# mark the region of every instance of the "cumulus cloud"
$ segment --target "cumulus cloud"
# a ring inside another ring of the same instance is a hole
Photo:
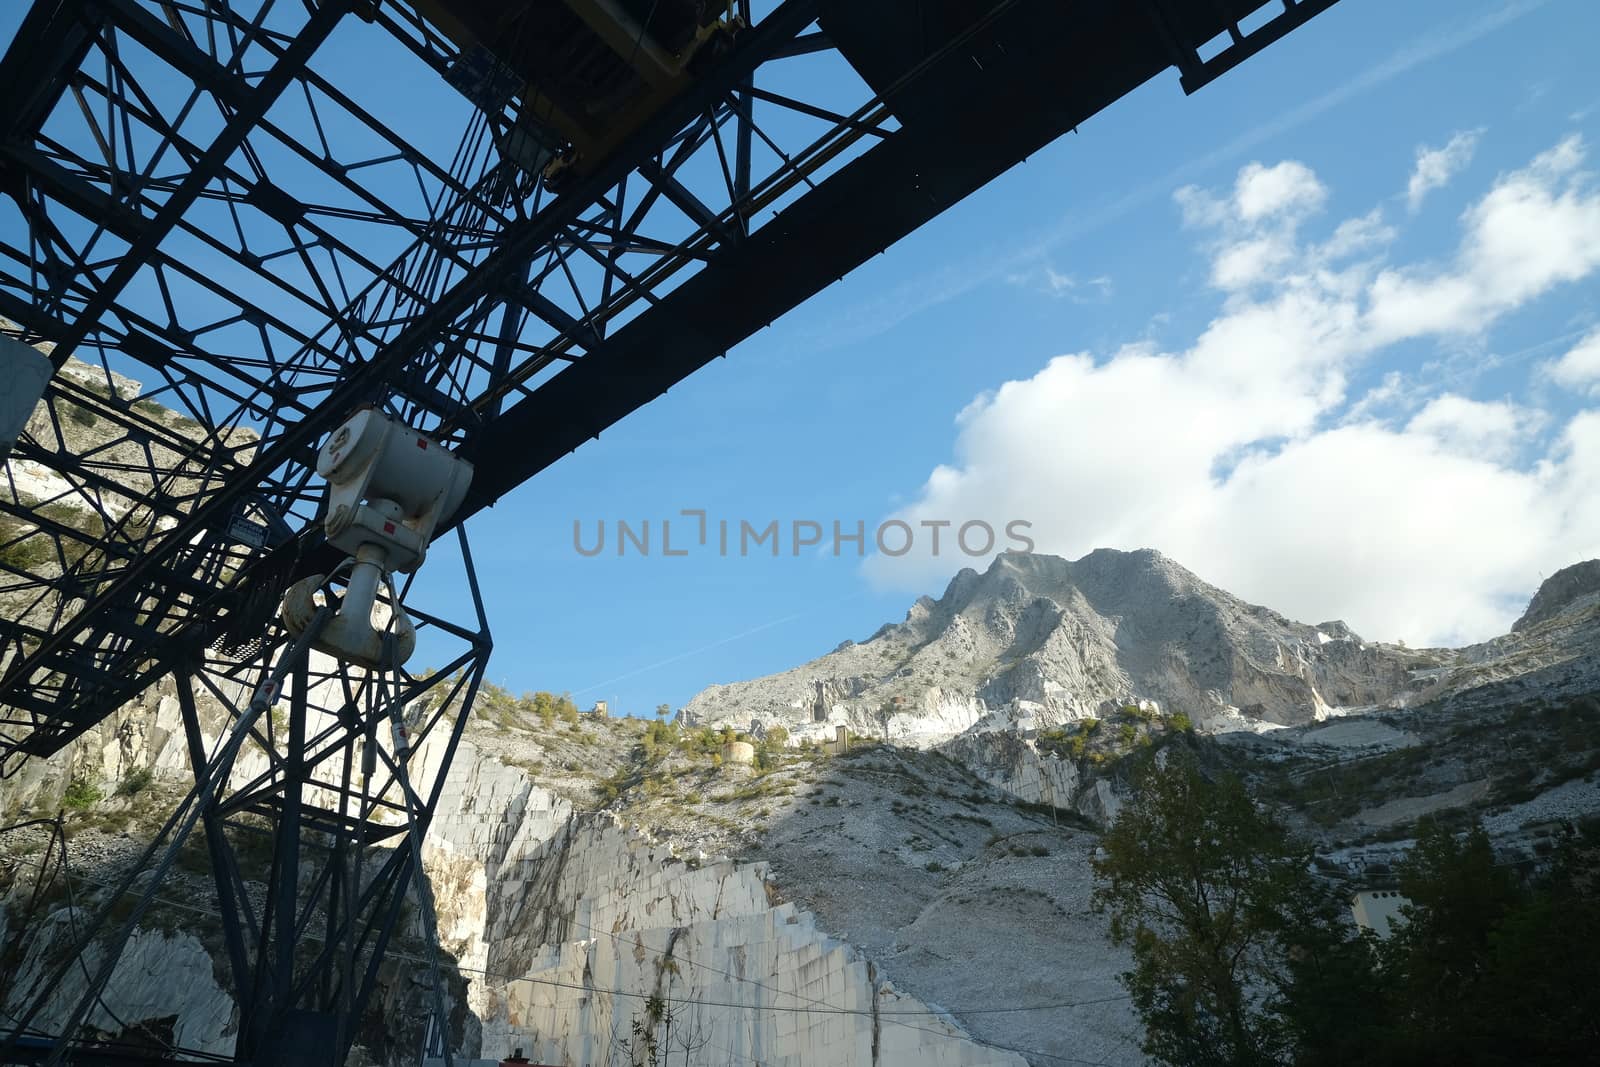
[[[1417,151],[1415,166],[1408,184],[1407,197],[1409,209],[1414,213],[1419,210],[1423,201],[1430,192],[1445,185],[1472,161],[1482,130],[1456,133],[1442,148],[1420,147]]]
[[[1300,253],[1299,232],[1302,223],[1322,210],[1328,191],[1308,166],[1294,160],[1267,167],[1255,162],[1242,169],[1232,190],[1222,197],[1189,185],[1174,194],[1187,225],[1215,233],[1211,280],[1217,288],[1233,292],[1275,280]],[[1379,216],[1349,220],[1321,252],[1326,256],[1337,259],[1387,238]]]
[[[1465,235],[1455,261],[1443,268],[1399,268],[1384,271],[1372,284],[1370,318],[1376,342],[1384,343],[1432,334],[1474,332],[1556,285],[1583,279],[1600,266],[1600,202],[1589,176],[1580,169],[1586,154],[1580,138],[1572,137],[1535,158],[1529,166],[1502,177],[1464,216]]]
[[[1566,388],[1591,397],[1600,397],[1600,328],[1585,337],[1573,348],[1559,359],[1545,364],[1541,369],[1548,378]]]
[[[1345,220],[1320,242],[1305,237],[1328,192],[1305,164],[1250,165],[1226,192],[1181,189],[1176,202],[1207,254],[1221,310],[1188,346],[1172,352],[1141,342],[1101,355],[1085,351],[1056,357],[1034,375],[978,396],[957,418],[954,462],[935,469],[913,503],[894,516],[908,522],[1028,519],[1039,550],[1075,557],[1096,547],[1157,547],[1223,587],[1311,622],[1341,616],[1372,637],[1450,644],[1501,632],[1524,604],[1539,576],[1600,548],[1600,411],[1582,411],[1560,424],[1535,407],[1453,393],[1422,394],[1397,371],[1352,401],[1349,379],[1365,362],[1400,341],[1480,332],[1544,293],[1600,270],[1600,193],[1580,170],[1585,146],[1572,138],[1496,181],[1463,218],[1461,243],[1446,263],[1393,265],[1385,261],[1394,233],[1379,211]],[[868,560],[868,575],[880,585],[921,589],[947,576],[953,561],[913,555]],[[1600,384],[1599,331],[1544,372],[1573,387]]]
[[[1327,197],[1327,190],[1309,167],[1296,161],[1288,161],[1269,168],[1253,162],[1242,169],[1236,182],[1233,203],[1239,217],[1246,222],[1256,222],[1275,217],[1290,217],[1314,213],[1322,207]]]
[[[1524,442],[1539,430],[1547,419],[1543,412],[1504,401],[1484,402],[1446,393],[1428,402],[1406,425],[1406,434],[1430,442],[1440,451],[1466,458],[1503,462],[1514,459]]]

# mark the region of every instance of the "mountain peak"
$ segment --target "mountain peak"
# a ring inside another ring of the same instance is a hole
[[[1511,627],[1512,633],[1517,633],[1555,616],[1579,598],[1600,592],[1600,559],[1591,559],[1562,568],[1543,581],[1523,614]]]
[[[1403,656],[1361,642],[1341,623],[1320,631],[1217,589],[1153,548],[1133,550],[1097,549],[1074,561],[1039,553],[1002,553],[981,573],[968,567],[955,574],[937,601],[925,595],[912,604],[903,622],[882,627],[865,642],[845,647],[784,673],[705,691],[685,709],[690,721],[747,723],[769,719],[795,729],[832,719],[866,727],[885,705],[904,708],[911,733],[956,733],[995,710],[1028,706],[1043,721],[1065,722],[1147,699],[1218,729],[1309,721],[1329,706],[1369,705],[1385,698],[1407,680]]]

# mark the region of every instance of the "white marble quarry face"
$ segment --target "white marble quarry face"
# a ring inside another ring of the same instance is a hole
[[[87,1025],[110,1035],[122,1031],[118,1019],[157,1020],[172,1018],[173,1044],[199,1052],[230,1056],[236,1039],[234,999],[215,980],[212,957],[201,940],[183,931],[134,930],[103,992],[85,1019]],[[74,909],[64,908],[51,913],[17,975],[13,989],[32,990],[45,980],[58,952],[71,951],[86,915],[68,915]],[[46,1032],[60,1033],[104,958],[103,946],[95,944],[84,953],[85,968],[69,968],[33,1025]],[[181,997],[174,998],[174,976],[182,976]]]
[[[469,1006],[482,1022],[482,1054],[508,1054],[519,1046],[534,1063],[597,1065],[611,1062],[615,1043],[645,1011],[645,997],[660,996],[675,1012],[677,1055],[696,1044],[695,1062],[896,1067],[1025,1067],[1022,1057],[975,1043],[945,1013],[895,989],[854,947],[819,931],[811,914],[779,901],[765,865],[683,861],[665,846],[607,814],[585,815],[467,744],[452,765],[426,859],[436,882],[462,891],[440,895],[440,927],[469,981]],[[486,877],[478,880],[462,868],[481,863]]]

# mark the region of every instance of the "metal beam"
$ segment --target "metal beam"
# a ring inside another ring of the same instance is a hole
[[[466,501],[453,521],[463,521],[698,369],[1042,147],[1166,68],[1169,60],[1157,44],[1126,36],[1127,15],[1103,10],[1098,24],[1085,18],[1075,75],[1081,91],[1046,110],[1025,97],[1031,86],[1001,81],[993,96],[970,99],[962,109],[947,113],[944,126],[902,129],[830,177],[735,248],[729,248],[598,347],[481,429],[465,447],[477,470]],[[1102,47],[1103,38],[1122,43],[1122,51]],[[886,199],[882,190],[901,191]]]
[[[655,147],[704,111],[709,102],[725,95],[751,74],[777,45],[793,37],[816,18],[816,0],[788,0],[741,39],[734,51],[705,78],[693,84],[631,135],[621,150],[536,216],[511,226],[499,248],[480,266],[415,318],[390,344],[352,372],[328,393],[314,415],[296,422],[256,459],[251,469],[264,473],[276,470],[365,400],[399,367],[425,349],[485,295],[495,291],[576,219],[580,211],[635,167],[638,159],[650,157]],[[132,565],[36,651],[12,667],[0,682],[0,701],[7,700],[89,625],[95,614],[134,594],[143,578],[166,562],[175,550],[211,526],[251,484],[240,480],[228,483]],[[132,694],[118,692],[102,703],[105,712]],[[73,330],[81,334],[87,327],[81,318]]]
[[[352,0],[325,0],[302,32],[251,92],[234,102],[235,111],[224,128],[149,223],[148,229],[129,247],[63,338],[57,339],[51,358],[58,368],[90,332],[164,238],[282,94],[289,87],[347,10]],[[116,9],[124,21],[119,23],[149,47],[165,49],[173,63],[215,94],[235,90],[237,81],[217,74],[221,69],[129,0],[98,0]]]

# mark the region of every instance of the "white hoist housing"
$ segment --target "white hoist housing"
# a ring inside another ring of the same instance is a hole
[[[380,411],[368,408],[357,412],[332,434],[318,455],[317,470],[329,483],[324,527],[329,543],[354,558],[337,613],[325,624],[313,645],[339,659],[374,666],[403,663],[415,648],[415,629],[399,604],[389,604],[374,618],[378,592],[387,575],[394,570],[411,572],[421,565],[435,529],[458,509],[472,478],[472,466],[428,437]],[[292,634],[302,633],[317,612],[316,595],[327,576],[315,574],[289,587],[282,605],[282,618]]]
[[[388,568],[408,573],[421,564],[436,526],[453,515],[463,499],[472,478],[472,466],[426,436],[378,410],[369,408],[358,412],[332,433],[319,454],[316,471],[329,482],[328,508],[324,524],[329,543],[354,556],[362,544],[378,543],[385,548]]]

